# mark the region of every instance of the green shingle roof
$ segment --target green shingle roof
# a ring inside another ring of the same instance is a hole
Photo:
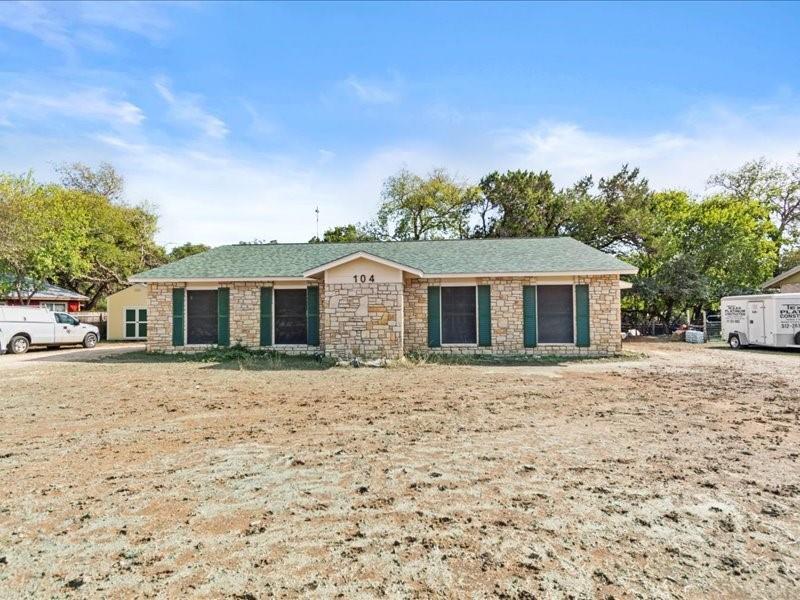
[[[632,273],[636,269],[614,257],[568,237],[552,238],[532,238],[382,242],[296,244],[246,244],[222,246],[136,275],[130,281],[156,280],[219,279],[293,277],[302,277],[304,272],[355,253],[363,252],[422,271],[425,276],[489,273],[505,274],[520,273],[578,273],[609,272]]]

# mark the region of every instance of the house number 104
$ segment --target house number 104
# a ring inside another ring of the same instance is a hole
[[[361,275],[353,275],[354,281],[354,282],[359,283],[364,283],[368,281],[370,282],[374,282],[375,280],[374,275],[370,275],[368,276],[364,274],[359,274]]]

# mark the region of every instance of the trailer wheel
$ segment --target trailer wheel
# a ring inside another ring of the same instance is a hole
[[[794,338],[794,342],[796,345],[800,345],[800,331],[799,331],[795,334]]]
[[[27,352],[30,346],[29,340],[23,335],[17,335],[12,337],[8,345],[9,351],[13,354],[23,354]]]
[[[739,336],[734,334],[730,336],[728,341],[730,348],[736,350],[741,348],[741,344]]]

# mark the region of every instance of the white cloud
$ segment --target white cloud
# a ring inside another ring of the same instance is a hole
[[[114,43],[102,33],[106,30],[125,31],[148,39],[152,42],[161,41],[172,25],[164,5],[150,2],[81,2],[77,4],[63,2],[43,2],[31,1],[0,2],[0,26],[34,37],[45,45],[60,51],[73,60],[77,57],[78,49],[86,49],[98,52],[107,52],[114,49]],[[192,6],[186,2],[171,5],[177,7]]]
[[[172,25],[164,11],[160,9],[158,3],[133,1],[123,2],[80,2],[79,21],[90,25],[111,28],[130,32],[155,41],[160,41]]]
[[[169,105],[171,113],[175,119],[186,123],[202,131],[206,136],[216,139],[223,138],[230,132],[225,122],[205,110],[201,105],[202,98],[198,95],[192,94],[177,95],[172,91],[166,78],[160,77],[155,80],[154,85],[161,96]]]
[[[0,26],[33,36],[46,45],[67,52],[73,52],[73,41],[70,36],[67,23],[46,5],[40,2],[29,1],[31,2],[0,2]]]
[[[69,91],[60,94],[42,94],[18,92],[10,92],[0,99],[0,121],[12,126],[17,120],[40,119],[56,115],[62,119],[77,119],[104,122],[116,127],[138,125],[146,118],[143,112],[137,105],[125,100],[115,98],[108,90],[101,88],[89,88],[81,90]]]
[[[597,177],[613,173],[623,164],[639,167],[655,188],[673,187],[700,193],[705,191],[707,178],[718,171],[735,168],[745,162],[762,155],[783,162],[795,160],[800,149],[800,111],[794,114],[779,107],[736,110],[717,105],[694,108],[682,117],[675,127],[640,135],[607,133],[586,128],[573,123],[543,121],[529,129],[502,133],[495,145],[495,150],[512,168],[549,169],[562,185],[591,173]]]
[[[368,104],[385,104],[396,103],[400,97],[397,81],[391,84],[372,81],[366,81],[351,75],[343,82],[344,86],[362,102]]]
[[[354,153],[338,150],[333,160],[317,145],[287,156],[256,154],[205,139],[188,145],[152,143],[143,127],[69,135],[65,133],[35,134],[20,128],[0,128],[0,148],[14,149],[1,154],[6,171],[22,172],[35,167],[38,178],[50,177],[49,164],[78,159],[94,164],[106,159],[116,165],[128,180],[128,198],[155,202],[161,215],[161,243],[204,242],[214,245],[258,238],[285,241],[306,241],[315,234],[314,207],[320,206],[320,229],[367,219],[376,213],[383,180],[404,166],[421,174],[442,165],[455,175],[475,181],[493,169],[550,169],[559,185],[568,185],[589,172],[597,177],[614,173],[624,162],[640,167],[656,188],[677,187],[703,194],[708,176],[721,169],[730,169],[761,155],[780,161],[796,160],[800,145],[800,112],[783,105],[755,110],[708,107],[695,109],[669,127],[648,133],[630,134],[597,130],[574,123],[543,121],[528,128],[502,131],[464,130],[462,138],[437,140],[435,132],[413,139],[399,137]]]

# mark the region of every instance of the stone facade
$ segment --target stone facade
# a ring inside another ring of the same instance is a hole
[[[273,286],[271,282],[220,282],[217,287],[230,289],[230,309],[229,320],[231,344],[239,344],[251,348],[258,348],[260,344],[260,310],[261,288]],[[172,346],[172,289],[177,288],[185,288],[184,284],[160,283],[152,284],[148,285],[148,327],[147,350],[165,352],[191,352],[207,348],[212,345]],[[290,346],[272,346],[277,350],[287,354],[315,353],[320,351],[320,346],[292,345]],[[320,307],[319,311],[322,316],[324,286],[320,283],[319,288]],[[324,344],[324,334],[321,327],[320,334],[320,344]]]
[[[162,351],[172,348],[172,289],[177,286],[170,283],[151,283],[147,285],[148,291],[148,322],[146,350],[151,351]]]
[[[463,345],[446,345],[436,348],[429,348],[427,344],[427,287],[440,285],[447,280],[409,278],[405,280],[404,303],[405,307],[404,336],[404,349],[406,353],[413,352],[511,354],[606,355],[621,351],[621,325],[619,279],[617,275],[572,277],[572,283],[589,285],[590,324],[590,347],[578,348],[573,344],[547,344],[525,349],[523,339],[523,286],[541,284],[545,282],[534,277],[491,277],[474,279],[476,285],[490,285],[492,346],[480,347],[473,344]],[[473,285],[471,281],[463,285]]]
[[[396,358],[410,352],[444,352],[455,353],[597,355],[621,352],[619,276],[615,275],[577,276],[566,282],[589,285],[590,327],[590,347],[579,348],[572,344],[548,344],[526,349],[523,344],[522,289],[524,285],[542,285],[547,280],[530,277],[491,277],[474,279],[464,285],[489,285],[491,289],[491,325],[492,345],[486,348],[473,345],[448,345],[438,348],[427,348],[427,286],[441,285],[443,280],[406,277],[402,283],[320,283],[320,346],[272,346],[275,350],[288,353],[310,353],[322,351],[329,355],[345,358],[356,356],[364,358]],[[220,282],[218,286],[230,288],[230,341],[253,348],[260,344],[260,288],[271,285],[267,282]],[[184,284],[152,284],[148,285],[148,350],[179,352],[200,350],[199,346],[172,347],[172,289]]]
[[[399,358],[403,353],[403,283],[330,283],[325,286],[323,308],[322,329],[325,333],[325,353],[339,358]]]

